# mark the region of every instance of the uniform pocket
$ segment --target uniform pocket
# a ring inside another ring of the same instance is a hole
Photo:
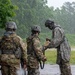
[[[39,64],[39,63],[36,58],[30,57],[28,59],[28,65],[32,68],[38,68]]]

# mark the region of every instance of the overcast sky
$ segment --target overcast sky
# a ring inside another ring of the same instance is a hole
[[[59,7],[61,7],[62,6],[64,2],[75,2],[75,0],[47,0],[48,2],[48,4],[46,5],[50,6],[54,6],[54,8]]]

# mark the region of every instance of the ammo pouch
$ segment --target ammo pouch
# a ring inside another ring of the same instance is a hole
[[[22,54],[20,47],[18,47],[18,49],[17,47],[15,51],[15,49],[9,50],[4,50],[0,51],[0,54],[14,54],[17,59],[20,59],[21,57],[21,52]]]

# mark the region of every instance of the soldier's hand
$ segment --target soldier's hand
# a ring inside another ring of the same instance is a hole
[[[43,53],[47,48],[47,47],[43,45],[42,48]]]
[[[46,41],[51,41],[51,39],[47,38],[46,37]]]
[[[25,63],[23,68],[26,69],[27,67]]]
[[[47,59],[48,58],[44,57],[43,62],[47,61]]]
[[[47,47],[50,43],[51,42],[47,40],[44,44],[44,47]]]

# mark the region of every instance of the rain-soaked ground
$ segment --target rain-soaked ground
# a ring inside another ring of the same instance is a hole
[[[40,73],[42,73],[39,75],[60,75],[60,70],[58,65],[52,65],[46,64],[44,68],[45,69],[40,69]],[[72,75],[75,75],[75,65],[71,65],[71,67]],[[21,68],[18,72],[18,75],[24,75],[24,72]],[[1,72],[0,74],[1,75]]]

